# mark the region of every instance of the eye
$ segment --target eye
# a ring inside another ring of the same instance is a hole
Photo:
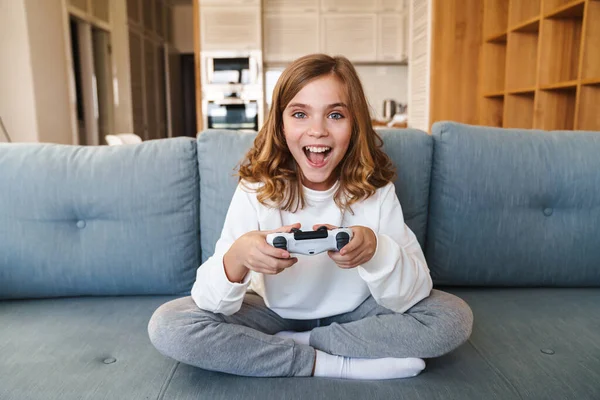
[[[344,117],[341,113],[337,112],[334,112],[330,114],[329,117],[335,120],[343,119]]]
[[[291,115],[295,118],[302,119],[306,118],[306,114],[302,112],[296,112]]]

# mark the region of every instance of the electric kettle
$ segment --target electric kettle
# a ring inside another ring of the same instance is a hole
[[[383,117],[385,120],[389,120],[393,118],[393,117],[396,113],[397,108],[397,104],[396,101],[390,99],[386,99],[385,101],[384,99],[383,110]]]

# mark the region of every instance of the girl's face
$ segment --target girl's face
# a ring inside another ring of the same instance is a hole
[[[290,102],[283,112],[283,130],[288,147],[304,176],[303,184],[307,187],[314,190],[328,190],[338,178],[335,174],[335,169],[343,158],[348,148],[352,131],[352,117],[348,108],[348,103],[342,82],[333,75],[326,75],[315,79],[303,87]]]

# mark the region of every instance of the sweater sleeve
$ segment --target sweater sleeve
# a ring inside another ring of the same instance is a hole
[[[432,288],[432,282],[427,264],[422,250],[414,234],[404,222],[403,213],[393,184],[389,184],[381,193],[382,200],[378,202],[380,207],[379,214],[379,228],[376,233],[377,239],[377,246],[374,256],[366,263],[357,267],[360,276],[367,284],[372,295],[377,303],[395,312],[402,313],[429,295]]]
[[[232,198],[225,220],[221,235],[216,244],[214,254],[203,263],[197,270],[196,279],[191,292],[191,297],[199,308],[210,312],[231,315],[240,310],[251,276],[250,270],[241,283],[233,283],[228,280],[224,270],[223,257],[235,240],[246,233],[258,229],[257,211],[251,200],[249,193],[239,184]]]

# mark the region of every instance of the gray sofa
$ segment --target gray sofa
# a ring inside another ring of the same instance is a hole
[[[0,144],[0,400],[45,399],[462,399],[600,399],[600,134],[591,132],[537,132],[483,128],[451,123],[437,123],[431,136],[416,130],[379,131],[398,170],[396,186],[407,222],[424,248],[436,287],[458,295],[470,304],[476,317],[472,337],[465,345],[445,356],[427,361],[427,369],[414,379],[382,381],[349,381],[314,378],[262,378],[240,377],[197,369],[164,357],[153,348],[147,336],[147,323],[154,310],[164,302],[189,293],[198,265],[212,253],[236,184],[233,168],[254,139],[254,134],[207,130],[197,140],[177,138],[116,147],[84,147],[41,144]]]

